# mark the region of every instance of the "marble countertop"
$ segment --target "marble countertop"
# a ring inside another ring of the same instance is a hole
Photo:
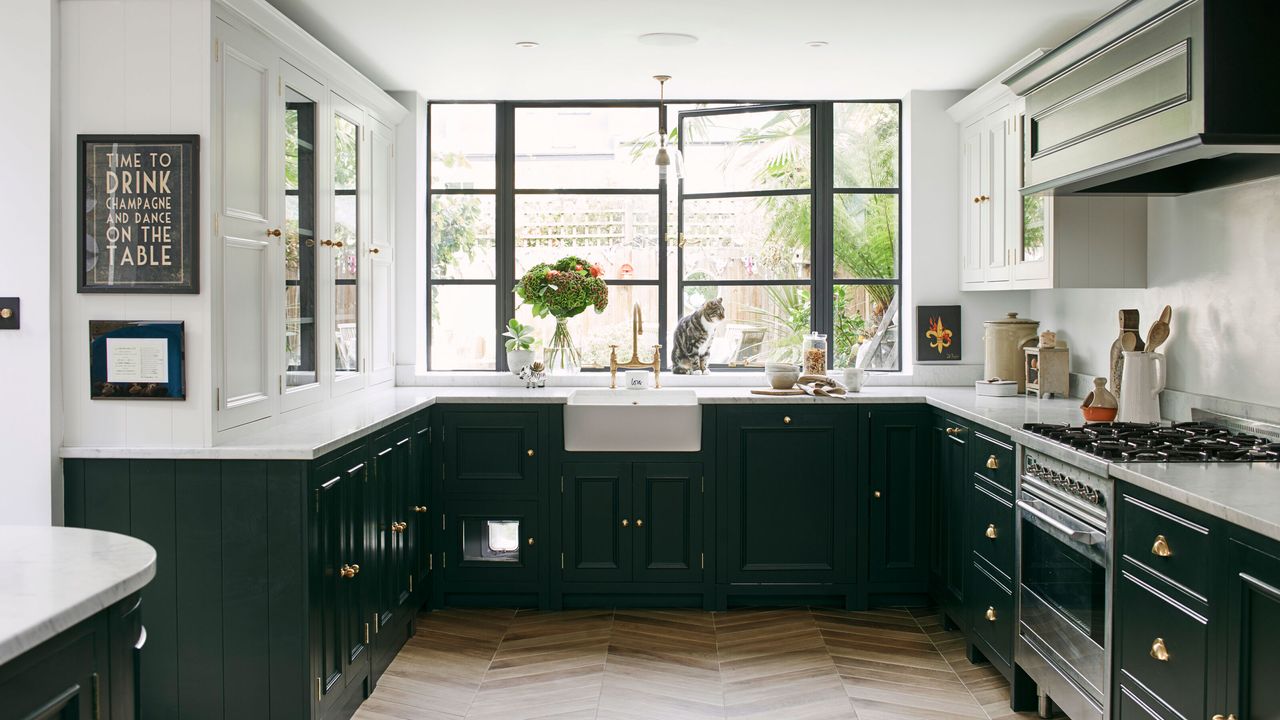
[[[1111,476],[1274,540],[1280,541],[1280,466],[1268,463],[1126,463],[1111,465]]]
[[[0,593],[0,666],[144,587],[155,575],[156,552],[144,541],[114,533],[74,528],[38,526],[0,526],[0,546],[6,550],[0,558],[0,577],[6,578]]]

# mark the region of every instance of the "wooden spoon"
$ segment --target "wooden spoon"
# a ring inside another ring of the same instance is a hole
[[[1166,306],[1162,312],[1159,319],[1153,323],[1149,331],[1145,350],[1148,352],[1155,352],[1168,338],[1170,331],[1169,319],[1171,318],[1171,306]]]
[[[1134,352],[1137,345],[1137,335],[1133,332],[1126,332],[1122,335],[1121,342],[1123,350],[1127,352]]]

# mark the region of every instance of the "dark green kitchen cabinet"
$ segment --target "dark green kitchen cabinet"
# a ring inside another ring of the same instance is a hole
[[[1228,570],[1224,593],[1225,607],[1221,629],[1225,642],[1224,683],[1225,697],[1211,710],[1215,713],[1233,715],[1240,720],[1275,720],[1280,717],[1280,588],[1280,544],[1259,540],[1241,532],[1241,537],[1230,539],[1226,556]]]
[[[377,551],[367,543],[366,530],[371,491],[368,457],[362,445],[318,466],[314,474],[311,569],[312,662],[320,716],[346,716],[345,708],[355,708],[367,694],[371,670],[369,646],[371,615],[365,610],[373,606],[369,599],[375,594],[369,586],[377,584],[376,573],[370,572]]]
[[[541,410],[459,409],[449,408],[442,411],[442,442],[444,453],[443,492],[450,495],[463,494],[482,494],[490,496],[535,496],[539,491],[540,468],[542,464],[540,426]]]
[[[966,526],[968,489],[972,485],[968,468],[968,426],[948,415],[937,415],[931,430],[931,441],[933,465],[932,510],[931,585],[941,611],[949,621],[963,628],[967,628],[969,614],[965,605],[965,581],[970,565],[968,535]]]
[[[929,527],[931,468],[930,435],[932,414],[927,408],[908,406],[872,407],[866,411],[866,428],[861,434],[866,445],[861,454],[866,465],[866,486],[863,491],[867,497],[866,541],[863,545],[866,555],[867,580],[872,585],[891,589],[896,592],[927,592],[929,580]]]
[[[430,597],[431,576],[434,568],[431,488],[432,484],[433,430],[429,413],[420,413],[413,423],[412,464],[412,476],[409,489],[412,518],[409,529],[412,546],[410,553],[415,572],[414,591],[419,605],[421,599]]]
[[[722,506],[719,523],[722,582],[733,584],[796,584],[815,585],[853,582],[854,468],[857,415],[848,408],[785,405],[721,408],[718,418],[718,459]]]
[[[564,465],[561,505],[562,531],[562,578],[566,583],[665,582],[700,582],[703,578],[703,480],[701,463],[612,461],[606,462],[571,462]]]
[[[460,500],[448,499],[445,503],[443,528],[442,565],[446,583],[479,586],[493,593],[524,591],[537,593],[539,577],[539,503],[535,500],[483,499]]]
[[[425,522],[414,510],[415,486],[414,432],[411,423],[405,422],[371,439],[365,542],[374,555],[376,581],[371,582],[373,675],[376,680],[389,665],[398,650],[409,637],[415,611],[414,578],[417,570],[415,556],[417,550],[415,526]]]

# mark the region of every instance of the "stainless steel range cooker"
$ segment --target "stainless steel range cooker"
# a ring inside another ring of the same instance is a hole
[[[1113,554],[1115,488],[1106,468],[1112,463],[1147,462],[1175,463],[1280,462],[1280,427],[1194,409],[1191,422],[1166,424],[1100,423],[1081,426],[1026,424],[1023,430],[1044,440],[1022,447],[1017,503],[1019,536],[1018,627],[1015,661],[1039,686],[1041,715],[1047,717],[1054,704],[1075,720],[1100,720],[1110,716],[1109,696]]]

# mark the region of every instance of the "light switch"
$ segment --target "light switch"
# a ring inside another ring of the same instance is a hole
[[[20,328],[20,303],[19,298],[13,297],[0,297],[0,330],[16,330]]]

